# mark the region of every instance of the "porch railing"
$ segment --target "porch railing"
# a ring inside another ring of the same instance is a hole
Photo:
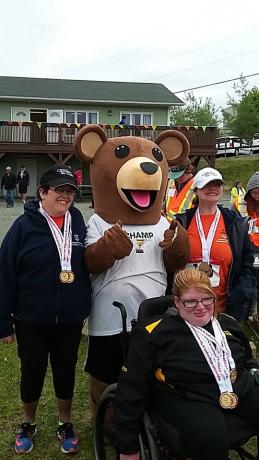
[[[85,125],[73,124],[65,123],[61,124],[37,122],[18,122],[0,121],[0,144],[28,144],[59,145],[72,144],[76,135],[77,131]],[[185,134],[189,140],[191,147],[197,149],[201,148],[207,150],[207,154],[212,154],[216,152],[216,127],[196,127],[174,126],[135,126],[129,125],[123,127],[119,125],[101,125],[105,130],[108,137],[121,136],[127,135],[144,137],[152,140],[156,138],[160,132],[169,129],[175,129],[179,130]]]

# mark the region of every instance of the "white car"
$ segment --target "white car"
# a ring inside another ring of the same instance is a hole
[[[249,147],[249,153],[252,154],[259,152],[259,133],[255,133],[252,139],[252,146]]]
[[[249,147],[248,149],[246,141],[238,137],[234,136],[227,136],[225,137],[221,137],[216,139],[217,144],[216,145],[216,146],[218,150],[216,154],[217,157],[224,156],[226,157],[231,156],[236,156],[244,154],[250,154]],[[259,145],[258,148],[259,150]]]

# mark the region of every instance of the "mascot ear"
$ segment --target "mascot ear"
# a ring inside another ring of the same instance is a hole
[[[168,162],[169,166],[177,165],[184,162],[187,158],[189,154],[190,150],[190,146],[188,140],[184,134],[179,131],[173,130],[167,130],[169,131],[164,131],[160,134],[158,136],[154,141],[161,149],[165,156]]]
[[[92,124],[94,125],[88,125],[79,130],[75,138],[74,143],[74,149],[77,157],[81,160],[87,163],[91,163],[92,162],[97,151],[103,144],[107,140],[107,136],[104,130],[100,126]]]

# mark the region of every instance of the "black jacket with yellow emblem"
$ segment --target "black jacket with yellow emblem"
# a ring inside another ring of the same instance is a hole
[[[220,392],[213,374],[198,344],[189,328],[181,317],[171,307],[162,318],[154,318],[151,323],[141,325],[137,324],[133,330],[127,360],[119,379],[114,406],[114,420],[116,428],[116,447],[119,452],[126,454],[136,453],[139,449],[138,440],[139,423],[150,400],[156,398],[162,393],[179,392],[189,400],[196,400],[218,405]],[[235,362],[238,375],[232,389],[241,399],[249,392],[254,385],[253,378],[249,373],[250,369],[259,367],[252,355],[250,344],[236,320],[225,314],[221,314],[218,319],[225,334]],[[211,322],[205,327],[209,332],[213,333]]]

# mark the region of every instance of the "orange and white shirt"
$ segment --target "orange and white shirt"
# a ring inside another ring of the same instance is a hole
[[[224,311],[226,307],[228,278],[233,258],[231,249],[222,214],[221,213],[219,220],[214,236],[211,247],[209,264],[213,272],[213,288],[217,297],[220,311]],[[190,252],[188,266],[192,266],[196,268],[203,261],[202,254],[202,244],[196,221],[195,215],[194,215],[187,230],[188,232],[190,244]],[[207,238],[211,226],[215,218],[215,214],[211,215],[202,215],[200,216],[205,236]]]

